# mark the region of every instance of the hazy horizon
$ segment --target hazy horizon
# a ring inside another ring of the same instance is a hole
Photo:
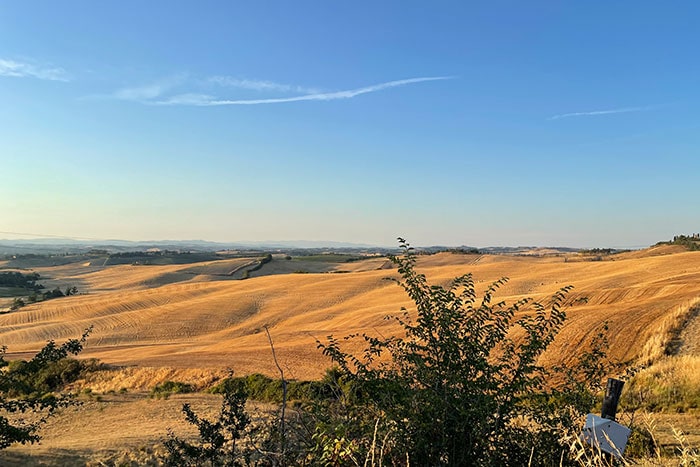
[[[289,240],[273,239],[252,240],[248,239],[237,239],[220,241],[200,238],[178,239],[130,239],[108,238],[103,239],[74,237],[51,236],[49,237],[0,237],[0,244],[4,242],[37,242],[51,244],[59,244],[63,241],[83,245],[89,245],[93,243],[97,245],[105,245],[111,242],[117,243],[150,244],[185,243],[201,243],[208,244],[254,246],[259,245],[307,248],[316,248],[324,246],[332,247],[381,248],[398,248],[398,239],[392,244],[376,244],[337,240],[319,239],[293,239]],[[461,243],[457,244],[449,244],[431,243],[419,244],[406,239],[413,247],[465,247],[488,248],[516,248],[521,247],[544,248],[587,248],[640,249],[652,246],[657,242],[647,245],[580,245],[530,244],[519,243],[513,244],[485,244],[481,245]],[[669,239],[661,239],[657,241],[665,241]]]

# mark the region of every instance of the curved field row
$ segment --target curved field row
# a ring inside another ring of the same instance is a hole
[[[0,315],[0,342],[12,352],[27,352],[40,348],[46,340],[78,337],[87,326],[95,326],[83,356],[100,358],[109,363],[181,367],[233,367],[238,373],[259,372],[276,374],[264,328],[269,327],[281,363],[291,378],[318,377],[329,364],[316,348],[316,341],[332,334],[338,338],[355,332],[388,335],[398,331],[394,323],[383,318],[389,314],[399,314],[402,306],[412,305],[400,287],[384,278],[396,275],[396,270],[368,270],[343,274],[286,274],[257,277],[242,281],[218,280],[199,282],[195,274],[190,281],[160,285],[153,279],[178,272],[182,266],[114,266],[81,276],[95,293],[52,300],[23,308],[18,312]],[[561,257],[534,258],[443,254],[419,258],[419,269],[433,282],[445,285],[454,277],[471,271],[480,293],[492,282],[506,275],[511,279],[495,296],[510,302],[527,295],[544,302],[561,287],[570,284],[576,286],[569,298],[579,304],[567,309],[569,319],[546,359],[548,363],[573,359],[605,320],[609,322],[611,353],[624,361],[641,355],[647,343],[667,325],[668,317],[700,296],[700,252],[663,255],[623,256],[601,262],[567,262]],[[359,348],[359,343],[349,343],[348,348]]]

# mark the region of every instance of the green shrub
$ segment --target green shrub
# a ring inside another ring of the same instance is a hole
[[[7,362],[7,367],[4,376],[7,382],[3,385],[2,390],[11,397],[35,396],[57,391],[70,383],[74,382],[87,372],[100,368],[101,364],[96,360],[78,360],[66,357],[76,349],[70,350],[62,348],[65,344],[59,347],[51,340],[31,361],[17,360]]]
[[[158,384],[151,389],[149,395],[152,398],[168,398],[171,394],[189,393],[193,392],[193,388],[190,384],[186,383],[167,380],[162,383]]]
[[[244,391],[247,395],[248,399],[262,402],[283,403],[283,392],[282,383],[279,379],[271,378],[261,374],[251,374],[251,375],[239,377],[229,377],[224,379],[208,390],[208,392],[216,394],[223,394],[227,391]],[[320,399],[327,396],[328,392],[324,392],[322,388],[325,383],[314,381],[300,381],[292,380],[287,382],[287,400],[291,401],[308,402]]]
[[[77,355],[82,349],[90,330],[89,328],[80,339],[71,339],[58,346],[52,339],[30,361],[20,361],[6,362],[5,357],[5,347],[0,348],[0,385],[0,450],[17,443],[25,444],[38,442],[40,438],[37,432],[40,427],[57,408],[64,407],[73,403],[68,396],[56,396],[53,392],[63,384],[74,380],[80,373],[81,363],[75,360],[69,359],[68,355]],[[5,415],[33,413],[34,417],[9,417]]]
[[[400,275],[399,282],[414,303],[414,309],[395,319],[403,330],[403,336],[377,337],[363,334],[345,337],[363,339],[366,348],[359,356],[343,351],[339,340],[331,336],[318,347],[338,366],[333,375],[336,400],[316,410],[317,420],[313,456],[328,454],[329,444],[349,449],[354,459],[364,456],[372,450],[373,439],[393,439],[393,445],[384,448],[385,462],[417,465],[544,465],[565,463],[570,448],[561,441],[562,430],[579,431],[581,418],[594,404],[593,389],[586,384],[601,376],[604,349],[599,348],[583,356],[576,367],[560,371],[568,387],[553,387],[547,383],[548,372],[536,362],[550,345],[565,321],[564,303],[571,286],[563,287],[546,306],[526,298],[509,305],[504,302],[494,303],[494,294],[507,278],[492,283],[478,303],[473,278],[468,274],[456,278],[449,288],[429,284],[424,276],[415,271],[416,258],[412,248],[400,238],[403,256],[392,258]],[[515,329],[523,337],[516,341],[511,338]]]
[[[240,377],[227,377],[222,380],[212,387],[208,389],[208,392],[215,394],[222,394],[228,391],[246,391],[245,379]]]
[[[246,394],[240,384],[235,384],[230,377],[219,385],[223,395],[223,400],[218,420],[210,421],[199,417],[187,403],[183,405],[182,410],[185,415],[186,420],[197,428],[200,440],[195,444],[177,437],[171,430],[164,444],[167,452],[161,459],[166,466],[198,466],[202,465],[221,466],[235,466],[250,465],[251,448],[241,448],[239,441],[247,432],[250,418],[245,411]]]

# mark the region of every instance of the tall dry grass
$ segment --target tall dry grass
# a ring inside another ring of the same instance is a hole
[[[145,392],[157,385],[169,381],[175,381],[190,384],[194,390],[199,391],[210,388],[217,382],[230,375],[229,371],[219,368],[197,368],[145,367],[127,367],[125,368],[110,368],[88,373],[81,379],[73,383],[69,389],[74,390],[89,389],[96,393],[105,393],[113,391],[126,391]]]
[[[680,413],[700,409],[700,356],[685,355],[666,357],[648,368],[642,370],[631,379],[626,388],[623,402],[628,409],[652,411],[667,411]]]
[[[686,466],[700,466],[700,452],[697,448],[691,446],[683,432],[675,428],[671,428],[676,445],[673,452],[664,452],[661,445],[657,440],[658,430],[656,422],[652,417],[645,416],[642,431],[646,433],[649,451],[643,455],[634,455],[628,442],[628,449],[624,457],[615,459],[584,443],[578,435],[570,435],[566,438],[569,442],[570,450],[569,455],[579,466],[584,467],[640,466],[647,467]],[[562,459],[560,466],[564,464]]]
[[[664,357],[673,351],[673,344],[687,324],[689,319],[699,312],[700,306],[700,297],[696,297],[695,299],[682,303],[669,313],[668,313],[655,333],[647,341],[642,349],[639,359],[639,363],[646,366],[651,364]]]

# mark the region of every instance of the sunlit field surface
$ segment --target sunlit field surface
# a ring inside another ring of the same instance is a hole
[[[375,258],[347,263],[287,260],[276,256],[244,281],[229,273],[252,261],[246,258],[181,265],[152,266],[138,265],[104,266],[87,262],[34,268],[50,285],[78,284],[80,294],[28,305],[19,310],[0,315],[0,342],[8,347],[8,358],[26,358],[51,339],[59,341],[80,336],[87,327],[94,327],[80,358],[97,358],[111,367],[73,385],[76,392],[91,390],[83,406],[67,409],[47,424],[41,445],[8,449],[6,461],[21,466],[28,452],[36,459],[69,465],[82,454],[95,459],[127,450],[137,460],[141,448],[146,459],[170,426],[187,430],[178,409],[183,401],[191,401],[206,410],[214,411],[219,399],[205,394],[181,395],[167,401],[145,398],[150,388],[163,381],[187,381],[197,390],[207,389],[231,369],[238,375],[257,373],[278,377],[265,327],[270,331],[279,361],[289,379],[319,379],[330,364],[317,348],[315,341],[357,333],[389,335],[399,330],[387,315],[399,315],[403,306],[411,313],[411,302],[392,278],[399,277],[388,258]],[[698,320],[691,312],[700,297],[700,252],[686,252],[674,246],[660,246],[646,250],[594,258],[577,254],[536,256],[474,255],[447,253],[419,257],[418,268],[432,283],[446,285],[456,276],[471,272],[480,291],[502,276],[510,279],[496,294],[496,298],[510,303],[527,296],[544,303],[562,286],[574,285],[567,301],[567,323],[542,361],[546,366],[573,360],[607,321],[609,328],[610,354],[615,360],[633,363],[656,362],[659,373],[696,381]],[[697,442],[700,427],[690,422],[696,416],[659,415],[662,443],[673,443],[666,425],[680,426],[690,432],[690,440]],[[676,339],[678,357],[670,363],[663,353],[672,339]],[[346,349],[360,348],[360,342],[347,341]],[[99,418],[101,436],[96,437],[94,425]],[[64,426],[71,425],[71,436],[65,437]]]

